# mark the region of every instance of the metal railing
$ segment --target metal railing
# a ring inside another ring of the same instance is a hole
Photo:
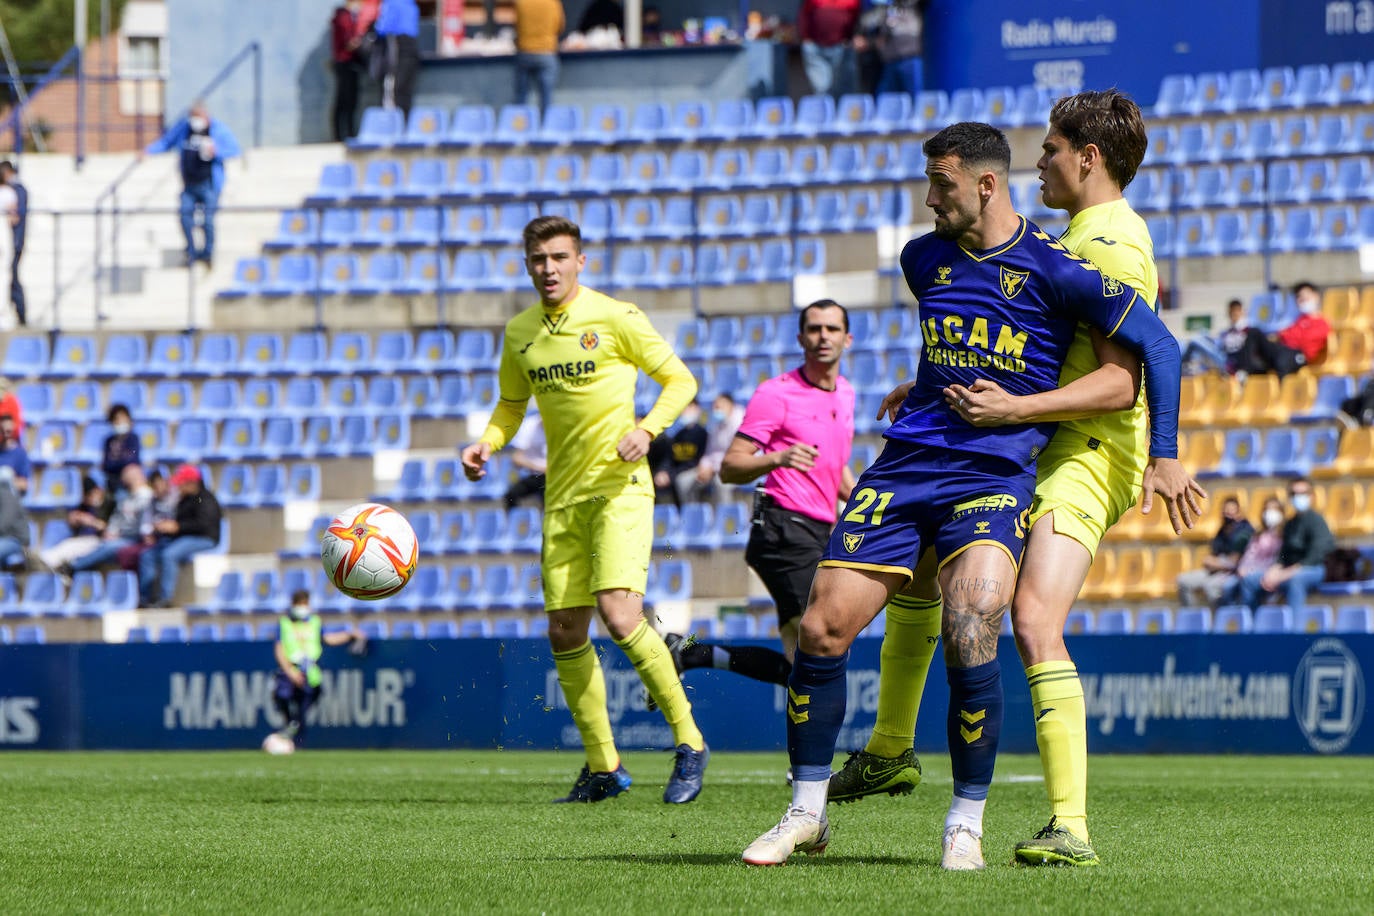
[[[142,161],[140,156],[129,164],[96,198],[94,204],[94,233],[95,245],[93,265],[95,289],[95,310],[97,315],[101,314],[102,296],[107,267],[104,257],[104,234],[102,230],[102,218],[108,213],[108,223],[110,261],[108,265],[112,286],[118,289],[120,264],[119,250],[120,228],[119,192],[121,187]],[[261,147],[262,125],[262,50],[259,42],[253,41],[243,46],[193,97],[198,98],[207,97],[224,82],[247,60],[252,60],[253,111],[252,122],[252,147]],[[172,122],[179,121],[188,111],[182,110]]]

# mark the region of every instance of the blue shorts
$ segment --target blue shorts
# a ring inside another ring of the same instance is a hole
[[[1014,567],[1019,567],[1035,488],[1035,470],[1004,458],[889,440],[876,461],[861,475],[832,533],[819,565],[899,573],[912,576],[923,550],[933,546],[941,566],[972,545],[996,545],[1006,552]]]

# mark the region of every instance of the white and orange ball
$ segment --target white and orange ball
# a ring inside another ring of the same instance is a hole
[[[321,560],[330,582],[344,594],[361,600],[379,600],[396,594],[408,583],[416,568],[418,556],[418,543],[412,527],[402,514],[387,506],[375,503],[363,503],[348,508],[335,517],[322,535]]]

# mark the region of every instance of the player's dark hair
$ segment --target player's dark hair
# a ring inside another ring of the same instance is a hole
[[[529,222],[523,232],[524,249],[527,255],[534,246],[560,236],[568,236],[573,239],[575,250],[580,254],[582,250],[581,233],[578,225],[562,216],[545,215],[537,217]]]
[[[983,122],[959,122],[946,127],[925,141],[922,148],[927,160],[953,155],[958,157],[966,167],[996,169],[1003,177],[1010,172],[1011,152],[1007,138],[1001,130]]]
[[[1303,280],[1297,283],[1293,286],[1292,293],[1294,297],[1300,294],[1303,290],[1308,289],[1314,293],[1320,295],[1320,290],[1312,282]]]
[[[1074,150],[1081,150],[1090,144],[1095,145],[1101,153],[1107,173],[1123,190],[1131,183],[1147,151],[1148,141],[1139,106],[1127,95],[1114,88],[1103,91],[1086,91],[1060,98],[1052,108],[1049,121],[1050,127],[1064,136]]]
[[[107,422],[113,423],[116,416],[122,414],[132,420],[132,415],[128,406],[122,403],[116,403],[111,405],[107,412]]]
[[[830,308],[837,308],[841,311],[843,318],[843,329],[847,334],[850,329],[849,316],[846,307],[831,299],[822,299],[811,303],[800,311],[798,321],[798,330],[800,334],[805,332],[808,312],[813,309]]]

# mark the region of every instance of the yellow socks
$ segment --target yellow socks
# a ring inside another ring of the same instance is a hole
[[[928,672],[940,636],[941,604],[940,599],[926,600],[898,594],[886,606],[886,626],[880,653],[879,697],[874,730],[866,746],[868,753],[887,758],[896,757],[913,746],[916,720]]]
[[[1086,744],[1086,719],[1083,689],[1074,664],[1070,661],[1050,661],[1030,666],[1026,670],[1033,710],[1036,717],[1036,735],[1044,773],[1046,789],[1057,825],[1066,828],[1083,840],[1089,840],[1086,817],[1087,753]]]
[[[702,750],[705,741],[692,716],[691,707],[664,641],[644,620],[636,629],[623,640],[615,641],[635,667],[649,694],[661,710],[673,733],[675,745],[686,744],[694,750]]]
[[[576,726],[582,738],[587,757],[588,768],[593,772],[613,772],[619,764],[619,756],[614,741],[606,704],[606,691],[604,675],[592,643],[588,641],[579,647],[565,652],[554,652],[553,655],[561,686]]]

